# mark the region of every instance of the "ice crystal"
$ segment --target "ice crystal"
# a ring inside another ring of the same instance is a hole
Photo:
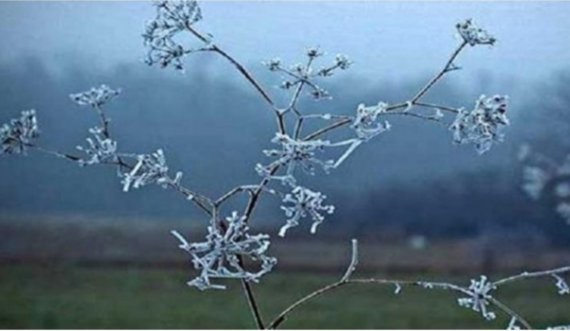
[[[314,174],[315,169],[315,165],[320,166],[327,173],[334,165],[334,160],[328,160],[324,161],[319,159],[315,155],[317,151],[321,151],[332,144],[328,141],[320,140],[312,140],[308,141],[293,139],[286,134],[276,133],[276,136],[272,139],[272,143],[281,144],[281,149],[263,150],[267,156],[277,158],[268,166],[257,165],[256,169],[259,175],[266,177],[271,167],[278,165],[287,167],[287,176],[294,176],[294,172],[297,166],[301,166],[304,171],[310,174]]]
[[[475,311],[481,313],[484,318],[488,320],[492,320],[496,318],[495,312],[488,311],[489,298],[493,297],[489,293],[496,289],[495,285],[491,282],[488,281],[486,276],[481,276],[479,281],[475,280],[471,280],[471,284],[468,289],[470,293],[470,297],[457,299],[460,306],[470,308]]]
[[[321,51],[320,51],[318,47],[311,47],[307,49],[306,54],[310,59],[313,59],[321,56],[325,54]]]
[[[402,290],[402,286],[398,283],[395,283],[395,287],[394,292],[395,295],[399,295],[400,294]]]
[[[333,65],[326,67],[324,67],[317,71],[316,75],[324,77],[327,77],[332,76],[337,69],[344,70],[345,70],[349,69],[352,64],[352,63],[347,56],[341,54],[337,54]]]
[[[307,64],[299,63],[293,64],[288,67],[284,66],[279,58],[275,58],[271,60],[262,62],[270,71],[284,73],[287,78],[281,82],[280,87],[285,90],[289,90],[294,87],[299,87],[299,91],[304,88],[309,90],[308,94],[317,100],[331,98],[329,92],[318,85],[316,81],[318,77],[328,77],[333,75],[337,70],[347,70],[352,63],[345,55],[337,55],[333,64],[328,66],[323,67],[317,70],[314,67],[315,60],[325,54],[317,47],[307,48],[306,53],[308,60]]]
[[[299,224],[299,220],[307,216],[311,217],[313,221],[310,231],[312,234],[316,233],[317,227],[323,222],[325,218],[322,213],[332,214],[334,211],[334,206],[330,205],[323,205],[326,196],[319,192],[315,192],[303,187],[297,185],[290,194],[286,194],[282,201],[285,205],[281,206],[288,218],[285,225],[282,226],[279,232],[279,236],[284,237],[288,229],[296,226]]]
[[[34,140],[38,137],[40,132],[38,126],[35,110],[29,110],[25,111],[22,111],[20,117],[13,119],[8,123],[5,124],[0,127],[0,139],[1,147],[0,154],[25,154],[26,150],[32,145]]]
[[[89,159],[77,161],[83,166],[103,163],[107,161],[115,161],[117,157],[117,142],[109,138],[105,138],[102,128],[96,127],[89,129],[89,131],[94,137],[86,139],[88,145],[85,147],[81,146],[77,146],[77,149],[84,152],[89,158]]]
[[[556,282],[556,286],[560,295],[570,294],[570,287],[562,277],[556,274],[551,275],[555,278]]]
[[[507,330],[520,330],[521,328],[521,327],[517,325],[518,319],[514,317],[512,317],[507,328]]]
[[[147,46],[147,56],[145,62],[149,65],[159,64],[163,68],[171,65],[178,70],[183,70],[183,57],[190,53],[209,49],[210,40],[201,40],[206,45],[202,48],[195,49],[186,47],[174,39],[176,35],[185,30],[189,30],[193,24],[202,19],[201,11],[196,1],[190,0],[182,0],[178,1],[160,1],[155,3],[156,11],[156,17],[147,23],[145,32],[143,35],[145,48]]]
[[[263,234],[251,235],[243,217],[239,216],[235,210],[230,217],[226,218],[227,222],[227,229],[223,232],[214,224],[208,228],[208,233],[204,242],[188,243],[177,231],[171,231],[181,242],[179,247],[191,255],[193,267],[200,272],[199,276],[188,282],[188,286],[193,286],[201,290],[212,289],[225,289],[225,285],[212,284],[211,279],[220,278],[231,278],[257,282],[265,274],[271,271],[273,267],[277,262],[276,258],[265,255],[270,244],[269,235]],[[246,270],[241,261],[241,257],[247,257],[252,260],[260,263],[259,270],[255,271]]]
[[[79,105],[83,106],[87,105],[93,107],[99,107],[103,105],[111,100],[120,94],[121,90],[119,89],[112,89],[106,85],[103,85],[96,87],[91,88],[90,90],[70,95],[71,100]]]
[[[506,114],[507,108],[508,97],[496,95],[488,98],[483,95],[476,102],[475,107],[472,111],[460,110],[450,128],[453,132],[454,142],[459,144],[466,143],[474,143],[479,154],[484,153],[490,149],[493,143],[502,141],[503,136],[500,132],[501,128],[509,124]]]
[[[137,162],[128,173],[124,174],[124,177],[122,181],[123,187],[123,191],[127,192],[131,188],[139,188],[145,185],[156,183],[165,187],[170,184],[178,184],[183,173],[178,172],[173,180],[168,174],[168,168],[163,151],[159,148],[155,153],[139,155],[137,157]]]
[[[276,71],[280,68],[281,64],[281,59],[277,58],[274,58],[266,62],[263,62],[263,64],[267,66],[270,71]]]
[[[463,22],[456,25],[458,32],[465,42],[472,46],[479,45],[493,45],[497,40],[486,31],[478,27],[471,19],[468,19]]]
[[[570,325],[558,325],[560,326],[555,326],[545,328],[548,330],[570,330]]]
[[[379,115],[385,113],[388,105],[385,103],[381,102],[374,106],[366,106],[363,104],[358,105],[356,112],[356,116],[352,125],[356,132],[358,138],[366,141],[383,132],[388,131],[391,127],[390,122],[378,123],[377,120]]]
[[[335,56],[336,66],[342,70],[347,70],[350,66],[352,63],[348,58],[347,56],[341,54],[337,54],[336,58]]]

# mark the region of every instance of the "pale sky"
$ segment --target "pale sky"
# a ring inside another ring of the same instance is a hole
[[[212,33],[217,44],[228,50],[243,62],[254,65],[253,70],[262,70],[254,66],[263,60],[278,56],[291,63],[301,60],[303,51],[307,46],[318,45],[330,54],[344,53],[356,62],[352,72],[363,74],[372,79],[383,78],[409,77],[419,73],[430,73],[441,64],[458,42],[453,25],[459,20],[470,17],[496,36],[499,42],[495,48],[480,47],[465,54],[458,62],[471,72],[483,70],[518,78],[541,78],[558,68],[567,66],[570,58],[570,2],[332,2],[202,2],[204,20],[199,24],[200,30]],[[145,22],[153,16],[153,10],[148,2],[0,2],[0,33],[3,43],[0,60],[12,60],[23,55],[34,55],[55,64],[66,54],[76,54],[90,63],[108,68],[118,63],[140,61],[144,54],[141,37]]]

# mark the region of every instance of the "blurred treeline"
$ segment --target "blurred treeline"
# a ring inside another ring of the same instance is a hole
[[[559,244],[570,243],[570,229],[548,203],[530,201],[520,189],[522,167],[517,160],[517,151],[523,143],[561,160],[569,150],[570,116],[570,71],[562,70],[539,82],[523,83],[495,76],[491,73],[481,73],[475,81],[465,82],[461,72],[454,73],[428,96],[428,101],[470,108],[480,94],[510,94],[512,124],[506,131],[506,141],[480,157],[471,146],[454,146],[447,127],[410,118],[386,118],[394,124],[392,131],[363,146],[335,172],[314,177],[302,177],[307,187],[324,192],[338,210],[318,231],[329,235],[381,237],[419,235],[430,237],[469,237],[487,235],[498,238]],[[185,184],[200,192],[216,196],[237,185],[260,180],[253,169],[256,163],[268,163],[261,150],[270,147],[275,127],[273,115],[246,84],[227,66],[216,67],[205,58],[194,59],[184,76],[136,64],[120,65],[111,70],[98,70],[78,61],[70,62],[55,71],[37,58],[23,59],[17,63],[0,63],[0,122],[4,122],[24,109],[35,108],[38,113],[42,133],[41,146],[70,152],[87,137],[87,129],[97,124],[97,117],[88,108],[80,108],[69,101],[68,94],[81,91],[102,83],[123,89],[123,95],[109,105],[107,111],[112,120],[112,129],[122,151],[144,153],[163,148],[172,171],[183,170]],[[173,193],[154,187],[147,187],[124,194],[113,169],[101,167],[81,168],[77,165],[41,155],[0,157],[0,214],[51,215],[81,214],[96,217],[183,219],[195,222],[202,216],[186,201]],[[429,77],[427,72],[407,81],[373,81],[343,73],[330,78],[322,84],[334,96],[334,100],[315,102],[308,97],[301,103],[306,112],[353,113],[359,103],[396,102],[410,97]],[[280,224],[284,217],[276,200],[267,196],[257,215],[256,225]],[[266,74],[260,66],[254,66],[254,70],[268,87],[279,86],[279,77]],[[276,87],[269,90],[274,95],[284,92]],[[303,227],[294,231],[300,233],[309,230]]]

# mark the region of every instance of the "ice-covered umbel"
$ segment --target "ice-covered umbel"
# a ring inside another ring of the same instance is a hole
[[[94,87],[89,90],[83,92],[72,94],[70,96],[71,100],[79,105],[83,106],[100,107],[102,106],[119,95],[121,91],[120,89],[113,89],[108,86],[104,84],[98,87]]]
[[[156,12],[156,17],[147,23],[145,33],[143,34],[144,44],[148,50],[145,62],[149,65],[157,64],[163,68],[171,66],[178,70],[184,70],[183,59],[186,55],[194,52],[206,50],[208,41],[201,40],[203,46],[199,48],[189,48],[175,39],[179,34],[190,31],[192,25],[202,19],[201,10],[196,1],[186,0],[182,1],[159,1],[155,2]]]
[[[28,148],[31,147],[35,139],[39,137],[39,130],[35,110],[29,110],[25,111],[22,111],[20,117],[11,120],[10,122],[0,126],[0,139],[1,147],[0,154],[25,154]]]
[[[275,329],[285,321],[290,313],[313,298],[339,287],[358,283],[394,286],[397,295],[408,285],[428,290],[448,290],[458,294],[458,304],[476,311],[487,319],[492,319],[501,312],[511,318],[510,328],[532,328],[531,324],[497,298],[498,287],[511,282],[540,277],[553,277],[559,294],[568,294],[570,290],[563,276],[570,272],[570,267],[534,272],[525,272],[493,282],[483,276],[467,287],[451,283],[354,277],[359,258],[357,240],[353,239],[351,262],[342,278],[301,298],[281,312],[272,322],[264,323],[251,285],[273,269],[278,260],[269,255],[270,235],[261,233],[251,234],[249,225],[263,194],[280,199],[285,221],[276,234],[282,236],[289,235],[304,218],[311,218],[310,232],[315,233],[327,216],[333,214],[335,206],[325,203],[326,194],[306,187],[298,169],[313,175],[330,172],[346,163],[358,147],[392,128],[387,117],[399,116],[444,124],[453,132],[453,140],[458,143],[472,143],[480,154],[488,151],[494,143],[503,140],[501,131],[507,124],[507,96],[480,97],[472,110],[427,102],[424,97],[449,72],[458,70],[457,57],[469,45],[493,45],[496,39],[468,19],[455,27],[462,39],[443,66],[426,84],[407,99],[391,103],[380,100],[364,103],[356,102],[349,109],[323,113],[312,110],[311,105],[300,101],[308,95],[310,100],[331,100],[331,94],[322,86],[327,79],[349,69],[353,63],[344,55],[338,54],[322,67],[319,63],[327,54],[318,47],[306,48],[302,62],[287,67],[278,57],[266,62],[268,70],[281,76],[281,92],[285,94],[284,102],[273,98],[251,72],[234,57],[212,42],[211,35],[200,30],[196,23],[202,19],[202,12],[196,1],[182,0],[178,1],[160,1],[155,3],[156,15],[147,25],[143,35],[148,64],[182,70],[187,55],[196,52],[214,53],[232,66],[258,94],[275,117],[276,130],[271,141],[278,147],[264,151],[271,160],[267,165],[258,164],[255,168],[262,178],[257,183],[235,186],[216,198],[207,197],[183,185],[181,171],[171,177],[163,150],[159,148],[153,153],[119,151],[120,145],[112,134],[106,108],[121,92],[104,85],[70,95],[72,101],[81,106],[89,106],[98,115],[99,123],[90,130],[86,144],[78,147],[79,155],[58,152],[41,146],[37,140],[39,133],[35,111],[25,111],[21,116],[0,127],[1,154],[22,154],[29,150],[39,151],[86,166],[104,165],[113,167],[120,179],[124,191],[149,185],[159,185],[179,194],[205,214],[209,222],[204,240],[190,242],[177,231],[171,231],[180,243],[179,247],[190,255],[194,271],[199,274],[187,284],[201,290],[226,288],[221,279],[240,279],[257,327],[261,329]],[[539,165],[527,170],[525,188],[533,197],[541,197],[550,187],[560,199],[557,210],[570,219],[570,184],[556,178],[570,173],[567,161],[563,166],[546,169]],[[222,217],[228,202],[239,196],[247,198],[241,213],[234,212],[228,217]],[[184,39],[193,39],[197,46],[188,46]]]
[[[300,219],[310,216],[313,221],[310,231],[314,235],[316,232],[317,228],[325,219],[322,213],[331,214],[334,212],[334,206],[330,205],[323,205],[326,196],[319,192],[315,192],[302,186],[297,186],[289,193],[284,196],[282,208],[288,218],[285,225],[280,228],[279,236],[284,237],[288,229],[298,225]]]
[[[193,286],[201,290],[212,289],[225,289],[226,285],[212,284],[211,279],[224,279],[231,278],[257,282],[265,274],[271,271],[277,260],[265,254],[270,244],[269,235],[263,234],[249,235],[249,228],[244,221],[244,217],[234,211],[226,220],[225,229],[220,229],[215,219],[208,228],[208,233],[204,242],[190,243],[176,231],[171,232],[181,243],[179,247],[191,255],[194,268],[199,271],[199,276],[188,282],[188,286]],[[252,271],[246,269],[243,262],[244,257],[259,263],[258,270]]]
[[[468,19],[463,22],[457,24],[456,27],[458,32],[465,42],[472,46],[479,45],[493,45],[497,40],[485,30],[477,26],[471,19]]]
[[[453,133],[454,142],[460,144],[469,143],[473,143],[477,151],[481,154],[487,152],[491,147],[494,142],[499,142],[503,140],[505,136],[500,132],[503,127],[509,125],[509,121],[507,115],[508,97],[497,95],[489,98],[482,94],[477,101],[473,110],[469,111],[462,109],[458,112],[456,118],[449,128]]]
[[[492,282],[489,282],[486,276],[481,276],[479,280],[471,279],[471,284],[468,289],[470,293],[470,296],[465,298],[459,298],[458,302],[460,306],[471,308],[473,310],[481,313],[484,318],[488,320],[492,320],[496,318],[496,314],[494,312],[487,310],[490,303],[489,300],[492,296],[491,297],[491,292],[497,288]]]

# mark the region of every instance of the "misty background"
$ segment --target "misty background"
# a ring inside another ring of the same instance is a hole
[[[316,102],[304,97],[301,108],[308,112],[353,113],[359,103],[396,102],[408,99],[443,65],[459,41],[453,25],[460,20],[471,18],[498,38],[497,46],[468,48],[456,62],[464,69],[450,74],[426,97],[426,101],[470,109],[480,94],[509,94],[511,126],[506,129],[506,141],[479,157],[472,146],[456,146],[447,127],[411,118],[391,119],[393,129],[359,148],[337,171],[304,179],[307,186],[324,193],[337,208],[318,231],[346,240],[351,236],[381,238],[417,235],[433,238],[466,238],[481,237],[559,245],[568,243],[570,229],[548,203],[531,201],[521,190],[521,168],[516,153],[523,143],[559,159],[568,153],[570,59],[570,4],[561,2],[438,3],[406,2],[206,2],[202,4],[204,20],[199,23],[199,30],[212,33],[215,42],[246,65],[275,96],[285,93],[278,88],[280,76],[269,72],[260,62],[278,56],[289,65],[303,60],[305,48],[317,45],[327,53],[320,64],[329,64],[337,53],[347,54],[354,63],[351,69],[324,80],[321,85],[332,93],[334,100]],[[272,113],[228,63],[211,53],[188,56],[185,74],[147,66],[141,61],[145,54],[141,36],[145,22],[155,14],[147,2],[1,2],[0,7],[0,33],[3,42],[0,57],[0,122],[5,122],[25,109],[37,109],[43,146],[62,151],[72,151],[87,138],[87,129],[97,124],[96,114],[71,103],[67,95],[105,83],[124,92],[106,107],[120,150],[147,153],[162,147],[172,171],[184,171],[184,184],[205,195],[218,196],[236,185],[258,182],[254,164],[269,162],[261,150],[270,147],[275,128]],[[7,219],[22,215],[41,225],[43,217],[78,217],[88,224],[91,218],[109,218],[118,222],[181,220],[190,224],[204,225],[203,216],[188,202],[168,190],[150,186],[124,194],[113,168],[87,167],[33,153],[29,157],[11,156],[0,158],[0,213]],[[276,200],[266,196],[251,224],[275,234],[285,218]],[[307,234],[307,222],[291,231],[292,235]]]

